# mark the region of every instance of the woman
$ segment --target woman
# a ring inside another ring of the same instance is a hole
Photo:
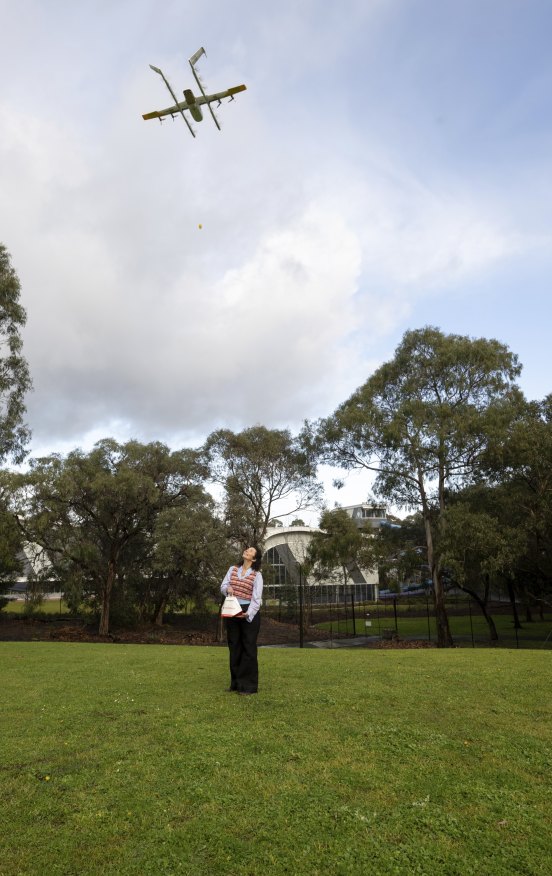
[[[260,610],[263,585],[263,580],[260,572],[261,554],[255,546],[244,549],[242,565],[230,567],[221,585],[221,592],[225,595],[236,596],[242,608],[241,614],[225,619],[230,658],[230,669],[231,679],[229,691],[235,691],[243,695],[257,694],[258,682],[257,640],[260,626]]]

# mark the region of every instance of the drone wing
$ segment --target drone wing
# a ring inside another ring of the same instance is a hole
[[[189,61],[192,72],[202,95],[203,99],[199,98],[197,102],[206,103],[213,119],[218,129],[221,130],[219,123],[211,106],[211,100],[219,99],[215,96],[207,96],[203,85],[195,68],[195,65],[201,56],[206,54],[205,49],[202,47],[193,54]]]
[[[184,111],[167,79],[160,69],[150,64],[150,68],[161,76],[175,103],[175,106],[161,111],[156,111],[143,115],[143,119],[159,118],[163,115],[180,113],[194,138],[196,136],[193,128],[184,114]]]
[[[196,98],[196,103],[199,105],[209,104],[215,101],[219,102],[223,99],[228,97],[232,100],[234,99],[234,95],[246,90],[246,86],[242,84],[242,85],[232,87],[222,92],[211,95],[206,95]]]

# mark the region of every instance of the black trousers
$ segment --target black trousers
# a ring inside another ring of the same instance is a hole
[[[258,674],[257,641],[260,625],[260,613],[258,612],[250,623],[247,619],[229,618],[225,619],[230,661],[231,689],[248,693],[256,693],[258,689]]]

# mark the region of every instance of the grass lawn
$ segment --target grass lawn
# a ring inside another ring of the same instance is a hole
[[[69,610],[66,604],[62,599],[60,612],[60,602],[59,598],[54,600],[45,600],[42,602],[37,610],[39,614],[56,614],[65,613]],[[5,613],[21,615],[25,614],[25,604],[24,600],[10,600],[3,610]]]
[[[550,652],[493,650],[410,651],[262,649],[260,653],[262,691],[254,698],[225,693],[228,657],[224,648],[44,643],[1,643],[2,692],[0,772],[3,816],[0,837],[1,876],[109,876],[183,874],[194,876],[339,876],[346,874],[433,874],[488,876],[550,874],[552,853],[551,796],[552,661]]]

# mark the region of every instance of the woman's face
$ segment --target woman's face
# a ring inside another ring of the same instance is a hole
[[[256,560],[256,550],[253,546],[245,549],[242,556],[244,560],[248,560],[252,563]]]

